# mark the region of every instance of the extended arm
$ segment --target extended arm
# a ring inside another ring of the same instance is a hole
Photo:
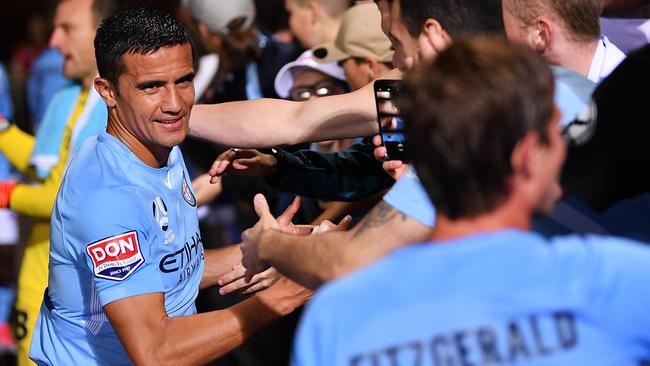
[[[356,226],[350,231],[341,231],[306,237],[286,234],[276,230],[261,230],[261,234],[255,238],[244,235],[244,245],[248,245],[247,240],[253,240],[258,248],[260,261],[273,266],[288,277],[305,286],[313,289],[337,277],[378,260],[392,250],[407,244],[426,240],[430,237],[431,229],[400,213],[382,201]]]
[[[370,144],[356,144],[346,151],[330,153],[323,153],[307,150],[302,150],[293,154],[279,150],[277,155],[278,165],[275,173],[265,178],[270,185],[279,190],[291,192],[307,197],[332,201],[352,201],[362,199],[390,187],[395,181],[385,173],[380,162],[375,159],[373,155],[374,146]]]
[[[210,105],[198,105],[193,107],[190,123],[190,135],[228,146],[249,147],[254,148],[296,144],[307,141],[319,141],[372,135],[377,133],[376,114],[374,99],[373,84],[369,85],[352,93],[321,98],[305,102],[294,102],[279,100],[266,99]],[[385,75],[386,78],[400,78],[401,74],[397,69]]]
[[[211,168],[209,174],[215,177],[211,182],[220,183],[216,177],[229,173],[245,177],[264,176],[267,183],[278,190],[295,193],[302,196],[333,201],[352,201],[362,199],[393,185],[394,180],[382,170],[382,163],[373,157],[373,144],[360,143],[353,145],[346,151],[326,153],[309,150],[300,150],[294,153],[279,149],[269,149],[273,152],[268,154],[257,150],[231,149],[221,154]]]
[[[165,311],[163,293],[155,293],[125,298],[107,304],[104,308],[106,314],[131,359],[135,365],[189,365],[204,364],[230,351],[263,326],[273,320],[289,313],[302,304],[311,296],[311,292],[284,278],[272,288],[227,309],[183,317],[169,317]]]

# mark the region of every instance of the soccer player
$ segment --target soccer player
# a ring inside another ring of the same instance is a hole
[[[309,292],[287,280],[280,280],[274,287],[228,309],[197,315],[194,301],[199,289],[216,285],[218,277],[229,270],[232,262],[239,254],[237,247],[204,252],[199,233],[196,202],[178,144],[185,140],[194,97],[192,48],[188,32],[175,18],[158,10],[138,7],[122,11],[106,19],[97,31],[95,47],[99,76],[93,84],[108,107],[108,128],[85,143],[68,168],[53,211],[49,282],[34,334],[30,356],[38,365],[97,365],[138,364],[172,365],[205,363],[232,349],[262,325],[293,310],[309,298]]]

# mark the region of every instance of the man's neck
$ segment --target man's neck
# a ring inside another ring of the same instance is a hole
[[[447,217],[443,214],[438,214],[436,220],[436,225],[431,239],[434,241],[440,241],[451,240],[471,235],[508,229],[529,230],[532,212],[526,210],[522,210],[521,204],[510,199],[490,212],[467,218],[463,218],[452,220]]]
[[[555,48],[546,54],[545,55],[551,64],[563,67],[577,72],[587,77],[595,54],[598,46],[598,38],[590,41],[570,41],[565,39],[564,41],[558,43]]]
[[[141,160],[145,164],[153,168],[158,169],[166,166],[168,161],[169,155],[171,153],[171,149],[165,149],[157,151],[146,146],[141,142],[120,123],[116,121],[116,119],[110,114],[107,129],[107,133],[115,137],[119,140]]]

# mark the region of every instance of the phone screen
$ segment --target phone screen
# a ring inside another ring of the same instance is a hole
[[[408,160],[408,156],[406,146],[406,137],[404,133],[404,124],[395,101],[399,95],[400,88],[402,83],[400,80],[378,80],[374,82],[375,98],[376,103],[379,127],[382,143],[387,149],[386,160]]]

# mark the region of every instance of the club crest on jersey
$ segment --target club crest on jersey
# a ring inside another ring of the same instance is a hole
[[[136,231],[130,232],[118,235],[96,242],[87,246],[87,253],[93,262],[94,273],[96,277],[119,281],[126,279],[138,268],[145,262],[140,249]]]
[[[191,189],[186,180],[185,175],[183,176],[182,189],[182,194],[185,200],[190,206],[195,207],[196,207],[196,199]]]

